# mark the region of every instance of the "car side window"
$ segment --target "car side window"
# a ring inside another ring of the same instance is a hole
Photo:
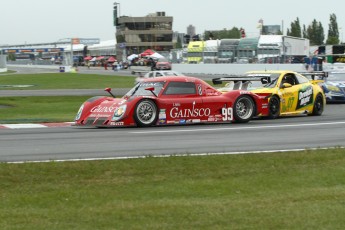
[[[182,94],[189,95],[196,94],[196,88],[194,83],[192,82],[170,82],[167,87],[164,93],[162,94],[167,95],[184,95]]]
[[[291,84],[292,86],[298,84],[297,80],[296,82],[296,77],[292,74],[288,74],[284,76],[282,82],[282,84],[287,83]]]
[[[310,81],[305,77],[300,75],[296,75],[297,79],[300,84],[307,83]]]

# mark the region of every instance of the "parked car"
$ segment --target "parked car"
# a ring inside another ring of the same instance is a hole
[[[172,69],[172,65],[171,64],[167,59],[163,58],[159,58],[155,64],[154,69],[157,70],[170,70]]]
[[[184,75],[178,72],[170,70],[163,70],[159,71],[132,71],[132,74],[138,74],[138,76],[135,80],[135,83],[141,82],[143,80],[147,78],[161,77],[164,76],[184,76]]]
[[[137,84],[125,95],[121,98],[107,97],[93,97],[82,104],[76,116],[75,121],[75,126],[112,127],[137,126],[140,127],[170,125],[185,125],[199,123],[230,123],[235,122],[242,123],[249,122],[253,117],[263,113],[267,113],[267,98],[263,96],[259,96],[251,92],[239,90],[223,93],[211,86],[206,82],[198,78],[182,76],[169,76],[165,77],[148,78]],[[105,89],[112,95],[110,88]]]

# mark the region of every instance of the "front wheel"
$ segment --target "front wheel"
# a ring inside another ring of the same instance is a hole
[[[314,103],[312,115],[316,116],[320,116],[323,112],[324,108],[324,102],[323,98],[319,93],[316,98]]]
[[[246,123],[250,121],[253,117],[255,114],[256,108],[255,104],[253,100],[250,96],[246,95],[240,95],[236,100],[234,106],[234,118],[236,122],[242,123]]]
[[[157,121],[158,117],[158,110],[156,104],[151,100],[145,99],[140,101],[139,101],[135,108],[134,115],[134,119],[139,127],[146,127],[154,125]]]
[[[280,101],[278,97],[276,96],[274,96],[270,98],[269,103],[269,118],[274,119],[279,117],[280,113]]]

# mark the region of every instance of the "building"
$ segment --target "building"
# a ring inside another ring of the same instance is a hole
[[[195,26],[191,25],[190,24],[187,28],[187,33],[185,33],[191,37],[194,37],[192,36],[196,35],[196,30]]]
[[[220,40],[208,40],[204,42],[205,48],[204,46],[203,57],[203,62],[206,63],[211,63],[213,64],[218,63],[218,53],[220,44]]]
[[[219,48],[218,53],[218,63],[233,63],[237,57],[237,49],[240,39],[221,39]]]
[[[172,28],[173,26],[173,17],[166,16],[165,12],[156,12],[143,17],[134,17],[122,16],[117,18],[116,29],[116,38],[117,42],[116,49],[116,55],[118,60],[125,60],[128,55],[135,54],[139,54],[144,51],[148,49],[152,49],[156,51],[165,56],[164,53],[167,54],[174,48],[174,37]]]
[[[249,63],[253,63],[257,57],[257,54],[259,37],[256,37],[252,38],[244,38],[240,39],[237,49],[238,54],[237,61],[235,62],[243,64]]]
[[[198,64],[203,62],[203,58],[205,43],[204,41],[190,41],[187,48],[187,63],[190,64]]]

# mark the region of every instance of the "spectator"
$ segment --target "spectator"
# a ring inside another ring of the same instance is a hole
[[[118,62],[116,61],[114,61],[113,66],[113,70],[115,71],[119,70],[117,68],[118,66]]]

